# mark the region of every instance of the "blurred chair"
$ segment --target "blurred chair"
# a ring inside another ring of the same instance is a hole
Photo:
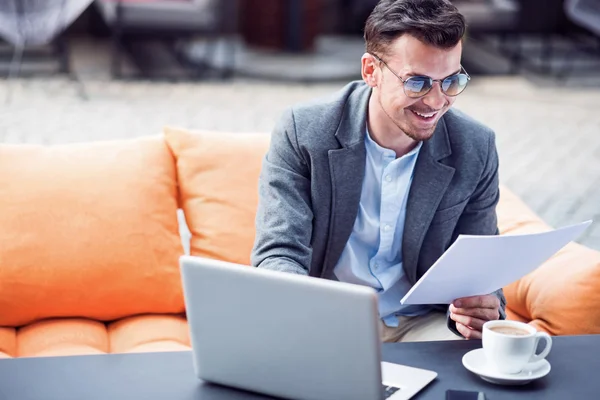
[[[565,0],[565,11],[570,20],[581,27],[590,31],[600,40],[600,1],[596,0]]]
[[[202,69],[208,69],[209,63],[197,64],[188,59],[177,46],[177,41],[191,39],[201,35],[209,39],[211,45],[206,47],[206,57],[214,56],[214,47],[218,40],[231,32],[231,23],[236,20],[237,5],[236,0],[97,0],[96,4],[103,18],[112,32],[113,46],[112,75],[116,78],[122,77],[122,62],[123,50],[127,48],[131,56],[133,48],[131,41],[135,39],[144,40],[157,40],[167,45],[168,49],[180,64],[194,70],[196,75],[200,74]],[[232,71],[234,52],[233,42],[230,41],[231,46],[228,52],[230,68],[226,68],[222,71],[222,76],[226,76]],[[149,73],[145,68],[145,63],[132,57],[143,76]]]
[[[569,74],[574,68],[574,64],[577,59],[577,55],[582,53],[600,58],[600,0],[565,0],[564,7],[565,13],[571,23],[580,29],[590,34],[590,40],[582,40],[579,38],[573,40],[573,45],[570,52],[568,52],[565,58],[565,66],[559,71],[558,75],[563,77]],[[592,71],[597,73],[600,69],[597,64],[592,66]]]
[[[480,33],[495,33],[508,31],[516,28],[519,20],[520,4],[514,0],[454,0],[452,2],[459,10],[464,17],[467,23],[469,31]]]
[[[567,22],[563,8],[564,0],[454,0],[453,2],[465,16],[468,26],[469,36],[485,43],[509,59],[512,73],[518,72],[522,67],[544,73],[550,73],[557,49],[556,39],[564,36]]]
[[[518,27],[522,10],[518,0],[454,0],[452,2],[459,10],[465,18],[467,25],[467,34],[470,40],[489,43],[488,37],[495,37],[499,39],[497,49],[504,53],[502,46],[506,43],[510,34],[516,32]],[[513,73],[519,68],[520,58],[518,54],[513,54],[508,57],[510,62],[510,67]]]
[[[518,22],[514,32],[507,32],[503,37],[500,48],[502,52],[513,60],[514,72],[521,67],[534,72],[543,74],[550,77],[560,77],[568,73],[574,62],[582,52],[590,53],[589,40],[583,40],[574,33],[574,15],[583,16],[588,23],[587,27],[589,30],[589,21],[598,15],[600,0],[516,0],[520,7]],[[580,21],[579,26],[584,26]]]
[[[94,0],[1,0],[0,5],[0,36],[14,48],[8,74],[9,81],[20,73],[24,54],[29,48],[52,45],[59,60],[59,72],[66,73],[79,82],[75,75],[71,72],[68,48],[65,38],[61,35],[66,29],[89,5]],[[7,102],[10,98],[10,88],[7,94]]]

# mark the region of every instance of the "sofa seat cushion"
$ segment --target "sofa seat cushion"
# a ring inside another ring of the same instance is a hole
[[[79,355],[88,354],[106,354],[109,349],[109,344],[107,330],[104,323],[87,319],[52,319],[34,323],[17,330],[17,342],[18,346],[17,353],[18,357],[33,357]]]
[[[258,201],[258,181],[263,160],[270,142],[270,135],[261,133],[194,132],[176,128],[166,128],[165,137],[176,159],[181,204],[191,236],[190,245],[190,253],[194,255],[248,265],[255,235],[255,218]]]
[[[600,252],[596,251],[575,243],[570,243],[531,273],[504,288],[510,315],[514,319],[527,321],[539,330],[554,335],[600,334],[600,260]],[[497,209],[500,234],[521,234],[542,232],[552,229],[535,215],[531,209],[506,187],[502,187],[500,201]]]
[[[48,318],[77,317],[108,321],[143,313],[181,313],[184,307],[178,260],[183,251],[178,229],[177,214],[177,185],[174,159],[162,136],[135,139],[51,146],[25,145],[0,145],[0,266],[0,326],[17,327]]]
[[[14,328],[0,327],[0,358],[15,357],[17,352],[16,329]]]
[[[37,357],[60,356],[86,355],[118,353],[170,351],[190,351],[191,347],[187,321],[183,315],[168,315],[140,315],[123,319],[108,323],[88,319],[76,318],[68,318],[50,319],[33,323],[19,328],[0,328],[0,358],[15,357]]]
[[[133,347],[124,353],[154,352],[162,352],[185,351],[191,351],[191,346],[183,344],[177,341],[171,340],[160,340],[141,344]]]
[[[120,320],[108,325],[108,332],[110,343],[110,353],[142,352],[190,350],[190,340],[187,321],[183,316],[177,315],[141,315]]]

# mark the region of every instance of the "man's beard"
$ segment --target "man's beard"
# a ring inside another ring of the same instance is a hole
[[[430,128],[432,129],[426,131],[420,130],[413,130],[409,123],[403,123],[397,120],[390,115],[386,110],[381,100],[381,94],[378,97],[379,104],[381,108],[386,115],[398,128],[399,129],[410,138],[418,142],[428,140],[432,137],[438,122],[439,122],[439,118],[437,115],[438,121]],[[435,112],[435,110],[428,109],[428,110],[421,109],[411,106],[405,110],[413,110],[421,113],[425,113]],[[437,111],[441,113],[441,110]]]

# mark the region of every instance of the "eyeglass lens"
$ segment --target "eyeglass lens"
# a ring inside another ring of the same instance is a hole
[[[433,85],[433,80],[428,77],[423,77],[417,76],[415,77],[411,77],[406,80],[404,84],[404,90],[409,97],[419,97],[423,96],[429,92]],[[444,93],[449,96],[455,96],[461,93],[466,88],[468,81],[467,75],[463,74],[458,74],[446,78],[442,81],[441,88]]]

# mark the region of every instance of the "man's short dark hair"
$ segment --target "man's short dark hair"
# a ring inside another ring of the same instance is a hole
[[[364,36],[366,43],[367,52],[378,55],[385,54],[388,45],[401,35],[408,34],[429,45],[444,49],[448,49],[457,45],[465,34],[466,26],[464,18],[459,12],[456,7],[447,0],[381,0],[374,9],[366,21]]]

